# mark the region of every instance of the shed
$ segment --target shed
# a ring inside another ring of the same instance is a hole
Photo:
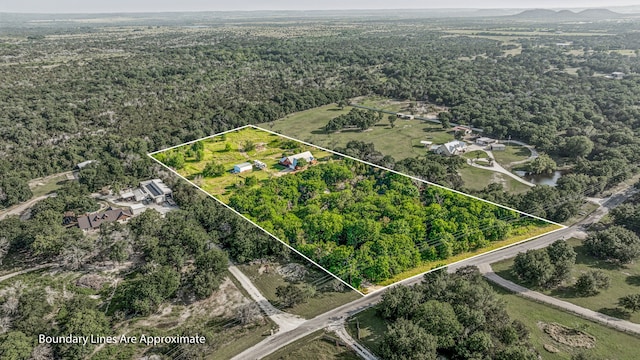
[[[241,172],[251,171],[253,168],[251,163],[247,162],[239,164],[238,164],[234,166],[233,172],[236,173],[243,173]]]
[[[475,142],[479,145],[488,145],[492,144],[496,142],[496,140],[491,138],[485,137],[479,137],[481,138],[477,138]]]
[[[504,151],[506,150],[506,146],[505,144],[495,143],[490,145],[491,149],[491,150],[496,151]]]
[[[133,215],[137,215],[145,211],[147,208],[144,204],[136,203],[137,204],[132,204],[130,207],[130,209],[133,214]]]

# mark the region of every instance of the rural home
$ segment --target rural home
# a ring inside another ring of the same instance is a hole
[[[307,151],[305,152],[294,155],[284,157],[278,162],[282,165],[287,167],[291,169],[296,169],[297,165],[299,159],[303,159],[310,163],[314,162],[314,158],[311,153],[312,152]]]
[[[247,162],[243,162],[245,163],[238,164],[234,166],[233,173],[240,173],[250,171],[252,171],[253,167],[251,163]]]
[[[507,145],[498,143],[494,143],[490,145],[490,149],[493,151],[504,151],[506,150],[506,146]]]
[[[464,152],[467,146],[464,142],[456,140],[443,144],[435,148],[434,152],[440,155],[451,156],[458,155]]]
[[[110,208],[106,211],[101,213],[92,214],[81,216],[77,218],[78,227],[84,231],[99,228],[102,223],[108,223],[112,222],[117,221],[122,223],[128,221],[133,215],[130,210],[118,209],[114,209]]]
[[[485,137],[480,137],[475,140],[476,144],[481,145],[483,146],[492,144],[498,141],[496,140],[491,138]]]

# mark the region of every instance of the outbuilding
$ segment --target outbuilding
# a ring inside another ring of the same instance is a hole
[[[504,151],[506,150],[506,146],[505,144],[495,143],[493,144],[491,144],[490,147],[492,151]]]
[[[497,140],[491,138],[485,137],[480,137],[475,140],[476,144],[481,145],[489,145],[495,143]]]
[[[243,173],[241,172],[251,171],[253,168],[251,163],[247,162],[239,164],[238,164],[234,166],[233,172],[236,173]]]

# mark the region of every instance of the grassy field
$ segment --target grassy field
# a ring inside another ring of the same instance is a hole
[[[348,112],[351,107],[346,107],[342,110],[333,104],[289,115],[282,119],[259,125],[260,127],[290,136],[318,146],[333,149],[344,146],[351,140],[358,140],[373,144],[377,150],[398,160],[423,155],[428,150],[419,142],[424,140],[439,144],[454,140],[453,134],[444,130],[440,125],[419,120],[396,120],[395,127],[391,128],[386,116],[377,124],[373,128],[366,131],[352,130],[328,134],[324,130],[325,125],[333,118]],[[473,190],[481,190],[494,181],[502,183],[507,191],[513,193],[520,193],[528,190],[527,186],[509,177],[492,171],[475,168],[465,165],[459,172],[467,188]],[[515,159],[508,162],[526,159],[529,153],[524,156],[515,145],[513,150],[509,146],[505,152],[493,152],[499,162],[503,159]],[[386,101],[380,98],[368,98],[358,102],[362,105],[385,108]],[[475,158],[475,151],[464,156]],[[487,159],[486,153],[482,152],[481,157]],[[397,102],[387,100],[393,105]],[[397,111],[390,108],[388,110]]]
[[[571,286],[565,286],[552,290],[535,289],[546,294],[583,307],[609,315],[640,323],[640,313],[629,313],[617,307],[618,298],[633,293],[640,293],[640,261],[624,266],[618,266],[608,262],[596,259],[587,254],[581,240],[573,238],[566,241],[575,248],[576,256],[576,264],[573,268],[569,285],[572,285],[579,275],[590,270],[601,270],[608,275],[611,280],[611,287],[595,296],[585,297],[576,294]],[[503,261],[492,264],[494,271],[500,276],[517,283],[521,283],[511,272],[513,264],[513,259],[508,259]]]
[[[377,124],[367,131],[350,130],[327,134],[324,130],[325,125],[333,118],[350,111],[351,107],[346,107],[342,110],[334,105],[328,105],[289,115],[282,119],[259,125],[260,127],[280,133],[323,147],[331,149],[344,146],[351,140],[359,140],[374,144],[377,150],[398,160],[425,154],[426,150],[420,141],[425,140],[431,141],[436,144],[441,144],[453,140],[453,134],[444,130],[440,125],[419,120],[404,120],[398,119],[395,123],[395,127],[391,128],[386,116]]]
[[[343,346],[338,346],[330,340],[338,337],[323,330],[319,330],[299,340],[280,349],[272,354],[265,357],[262,359],[269,360],[356,360],[360,359],[354,352],[347,347]]]
[[[290,283],[281,275],[274,270],[277,264],[270,266],[271,271],[260,273],[259,269],[261,265],[239,265],[240,269],[246,274],[265,297],[275,306],[287,312],[306,318],[312,318],[344,304],[348,303],[361,297],[356,291],[346,289],[342,292],[332,291],[322,292],[318,291],[315,296],[311,298],[306,302],[295,306],[291,308],[283,308],[279,306],[279,300],[276,294],[276,288],[281,285],[286,285]],[[303,281],[310,284],[324,284],[334,278],[325,273],[308,268],[309,272]]]
[[[520,193],[525,192],[530,189],[530,187],[506,175],[489,170],[479,168],[464,164],[458,171],[463,180],[466,188],[472,190],[481,190],[491,183],[501,183],[506,191],[512,193]]]
[[[515,145],[510,145],[506,147],[505,151],[492,151],[496,161],[505,168],[509,168],[512,162],[521,161],[528,159],[531,154],[530,150],[523,146]]]
[[[462,155],[464,158],[471,159],[490,159],[489,155],[484,151],[480,150],[475,150],[473,151],[467,152]]]
[[[387,98],[376,96],[372,96],[361,99],[356,100],[355,103],[359,105],[368,107],[376,109],[385,110],[395,112],[408,112],[408,101],[391,100]]]
[[[581,350],[558,343],[540,329],[538,325],[539,322],[556,323],[588,333],[596,338],[596,344],[592,349],[582,350],[587,354],[592,355],[599,359],[637,359],[637,350],[640,345],[640,339],[561,311],[517,296],[501,288],[493,286],[507,306],[507,311],[511,318],[522,321],[530,331],[530,341],[541,356],[542,360],[569,360],[573,354],[581,352]],[[357,340],[356,319],[358,319],[360,326],[361,343],[374,352],[379,352],[379,346],[386,328],[384,321],[376,315],[376,310],[372,308],[364,311],[349,319],[347,329],[353,337]],[[548,352],[543,348],[545,344],[552,345],[561,351],[557,353]]]
[[[62,185],[67,179],[65,174],[46,178],[39,181],[38,179],[30,181],[30,188],[33,194],[34,198],[48,194],[54,192],[62,187]]]
[[[537,326],[538,322],[557,323],[588,333],[596,338],[596,344],[594,348],[583,351],[600,359],[637,359],[637,350],[640,345],[640,338],[617,331],[545,305],[522,298],[494,285],[495,290],[500,293],[507,306],[507,311],[512,319],[521,320],[527,327],[531,334],[530,340],[534,346],[545,360],[570,359],[572,354],[580,352],[578,349],[572,348],[554,341]],[[550,344],[562,351],[554,354],[548,352],[543,348],[544,344]]]
[[[278,135],[252,128],[247,128],[228,133],[203,140],[204,146],[204,157],[199,161],[193,156],[186,158],[186,165],[177,172],[192,181],[210,194],[226,202],[237,184],[244,184],[245,179],[251,175],[259,181],[285,174],[286,168],[278,163],[284,153],[297,153],[305,151],[311,151],[314,157],[320,161],[329,158],[332,154],[298,142],[291,142],[297,148],[287,150],[282,147],[288,140]],[[254,170],[237,174],[231,172],[235,165],[246,162],[251,162],[258,160],[266,163],[266,168],[262,170],[252,169]],[[221,164],[225,167],[225,173],[217,177],[202,177],[200,174],[207,164],[212,161]],[[256,145],[254,150],[244,151],[245,142],[251,142]],[[186,145],[171,151],[184,151],[192,145]],[[153,155],[159,159],[170,151]]]

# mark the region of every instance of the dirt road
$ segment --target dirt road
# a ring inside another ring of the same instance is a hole
[[[251,297],[272,321],[274,321],[279,327],[279,332],[286,332],[296,328],[306,321],[305,319],[282,311],[274,307],[260,292],[246,275],[234,265],[230,265],[229,270],[234,277],[238,280],[244,289],[248,292]]]
[[[19,215],[27,209],[32,206],[36,203],[44,199],[51,197],[55,197],[56,196],[55,192],[50,194],[44,195],[39,197],[33,198],[27,201],[28,202],[21,203],[7,209],[0,213],[0,220],[2,220],[6,217],[12,215]]]

